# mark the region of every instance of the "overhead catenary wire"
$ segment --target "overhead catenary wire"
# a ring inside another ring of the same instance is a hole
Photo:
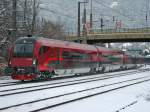
[[[144,25],[142,21],[138,19],[131,17],[130,16],[120,12],[121,11],[115,10],[117,9],[112,8],[105,4],[104,3],[103,1],[93,0],[93,2],[97,2],[96,3],[101,5],[106,8],[111,9],[111,11],[115,12],[124,17],[129,19],[130,20],[135,21],[143,25]]]
[[[134,19],[130,17],[129,16],[124,14],[125,13],[122,13],[119,11],[115,9],[108,6],[101,1],[95,0],[93,1],[96,2],[96,3],[101,5],[112,10],[114,12],[118,13],[120,15],[125,17],[129,19]]]

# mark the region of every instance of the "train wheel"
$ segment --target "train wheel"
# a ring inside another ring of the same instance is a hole
[[[82,74],[77,73],[73,75],[77,76],[80,76]]]
[[[103,66],[102,69],[102,73],[104,73],[106,68]]]
[[[90,68],[90,73],[95,73],[96,72],[96,68]]]

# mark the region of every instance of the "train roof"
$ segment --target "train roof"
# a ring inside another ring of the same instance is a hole
[[[90,45],[86,44],[83,44],[72,42],[59,40],[46,38],[40,37],[36,38],[32,37],[23,37],[19,39],[14,43],[17,43],[25,41],[32,43],[36,42],[35,41],[39,43],[44,46],[58,47],[65,48],[75,49],[80,50],[84,50],[88,51],[97,52],[97,48],[99,51],[108,52],[118,52],[118,50],[114,50],[99,46]]]
[[[65,48],[76,49],[83,50],[96,51],[97,53],[97,49],[100,51],[113,51],[109,49],[104,47],[97,46],[85,44],[83,44],[72,42],[59,40],[44,38],[38,38],[38,43],[39,41],[42,45],[49,46],[58,47]]]
[[[38,38],[38,40],[37,41],[42,44],[42,45],[55,47],[66,48],[79,50],[83,50],[94,51],[92,52],[96,51],[95,52],[97,51],[96,47],[95,47],[91,45],[84,44],[80,44],[78,43],[65,41],[52,39],[44,38]]]

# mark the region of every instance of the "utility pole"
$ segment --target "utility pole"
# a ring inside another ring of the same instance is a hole
[[[90,19],[90,32],[92,32],[93,23],[92,20],[93,22],[92,11],[92,0],[91,1],[91,6]]]
[[[36,0],[34,0],[33,3],[33,16],[31,29],[31,34],[33,34],[35,30],[36,17]]]
[[[148,27],[149,25],[148,26],[149,21],[148,23],[149,18],[148,20],[149,12],[149,5],[150,1],[148,0],[144,1],[146,2],[145,7],[146,5],[145,9],[146,7],[145,14],[145,26],[148,31]]]
[[[83,36],[85,37],[87,35],[86,26],[86,11],[85,4],[84,2],[84,6],[83,19]]]
[[[86,12],[85,3],[88,3],[88,1],[80,2],[79,0],[78,5],[78,25],[77,29],[78,27],[77,32],[78,30],[77,34],[79,39],[81,35],[80,34],[81,31],[80,30],[81,25],[80,24],[80,7],[81,3],[84,3],[84,7],[83,18],[83,36],[85,33],[86,28],[85,30],[86,18]]]
[[[115,16],[113,16],[113,22],[115,22]]]
[[[12,16],[13,25],[12,23],[13,33],[11,41],[14,41],[16,39],[17,33],[17,17],[16,19],[17,13],[17,0],[13,0],[12,5],[13,9]]]
[[[78,37],[80,37],[80,2],[78,0]]]
[[[101,23],[101,31],[103,31],[104,24],[103,19],[103,18],[100,19]]]

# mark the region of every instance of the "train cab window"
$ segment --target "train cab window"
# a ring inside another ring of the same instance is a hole
[[[40,55],[46,53],[47,52],[49,48],[46,46],[42,46],[39,51],[39,53]]]
[[[26,44],[22,43],[24,44],[20,43],[19,44],[15,44],[14,51],[13,52],[13,56],[16,57],[32,57],[33,56],[34,46],[31,42],[31,44],[29,43],[24,43]]]

